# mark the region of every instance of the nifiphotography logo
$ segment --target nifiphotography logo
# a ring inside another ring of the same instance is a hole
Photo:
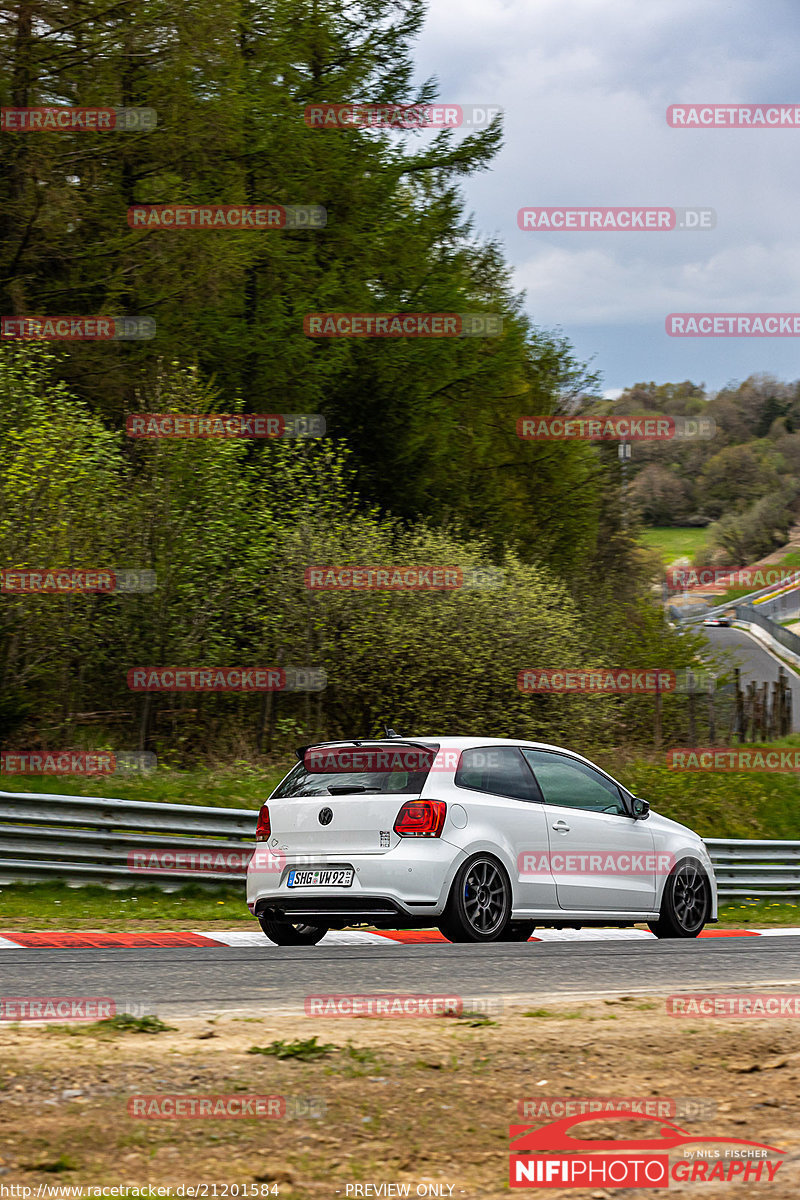
[[[712,1183],[725,1182],[772,1183],[783,1161],[785,1151],[769,1145],[736,1138],[707,1135],[698,1138],[671,1121],[632,1114],[630,1110],[608,1109],[598,1112],[569,1116],[537,1128],[531,1125],[510,1125],[510,1186],[520,1188],[667,1188],[673,1183]],[[573,1134],[572,1128],[597,1121],[648,1124],[654,1126],[651,1136],[631,1138],[587,1138]]]

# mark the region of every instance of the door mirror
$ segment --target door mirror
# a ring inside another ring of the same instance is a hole
[[[635,820],[646,819],[650,813],[650,806],[648,801],[637,797],[632,797],[632,815]]]

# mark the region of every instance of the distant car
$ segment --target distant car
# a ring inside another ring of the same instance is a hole
[[[704,626],[713,626],[730,627],[732,623],[731,618],[723,615],[723,616],[710,617],[704,620]]]
[[[261,809],[257,825],[257,846],[247,872],[247,903],[267,936],[279,945],[316,944],[328,930],[361,924],[390,929],[436,927],[453,942],[527,941],[537,924],[561,928],[646,922],[660,938],[693,938],[717,915],[717,895],[712,865],[703,840],[689,829],[654,812],[602,770],[575,752],[551,745],[505,739],[452,737],[409,739],[394,736],[383,740],[341,741],[300,748],[298,761]]]

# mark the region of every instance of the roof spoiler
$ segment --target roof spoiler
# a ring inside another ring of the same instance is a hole
[[[385,737],[381,738],[370,737],[342,738],[331,741],[312,743],[297,747],[295,751],[298,761],[303,761],[306,752],[313,748],[339,745],[343,743],[358,746],[373,744],[382,744],[388,740],[398,740],[405,744],[419,747],[425,749],[431,749],[421,742],[404,737],[385,725]]]

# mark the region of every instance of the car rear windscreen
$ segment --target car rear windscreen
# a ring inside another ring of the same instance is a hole
[[[303,758],[276,789],[271,798],[278,799],[305,796],[376,794],[419,794],[440,748],[436,743],[412,744],[406,743],[372,744],[366,745],[342,744],[307,747]]]

